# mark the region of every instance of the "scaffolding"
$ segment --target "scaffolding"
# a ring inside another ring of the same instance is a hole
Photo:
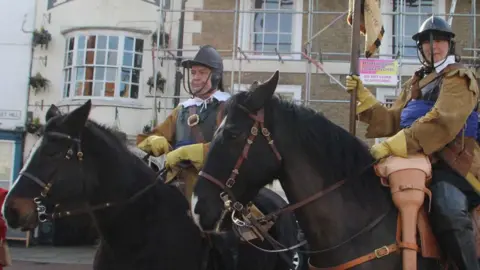
[[[302,14],[302,29],[306,29],[302,35],[303,44],[301,50],[288,53],[288,55],[301,55],[296,58],[287,57],[275,49],[273,56],[260,59],[250,59],[249,54],[264,53],[259,51],[254,51],[243,48],[240,41],[244,38],[239,32],[243,29],[239,19],[243,14],[260,12],[253,9],[243,9],[241,3],[248,0],[235,0],[231,9],[226,10],[201,9],[188,7],[190,0],[185,8],[176,8],[179,4],[175,4],[168,10],[162,9],[164,0],[160,0],[160,7],[159,12],[163,14],[158,22],[158,29],[170,29],[170,37],[172,37],[171,29],[173,24],[178,24],[173,14],[184,13],[196,14],[203,13],[219,14],[228,13],[233,15],[233,25],[232,30],[233,34],[232,47],[227,49],[219,49],[219,53],[230,55],[232,65],[230,79],[230,86],[232,93],[240,89],[234,89],[234,85],[242,85],[243,66],[245,62],[259,61],[274,61],[281,65],[291,61],[305,62],[305,69],[297,72],[305,72],[304,93],[303,98],[299,101],[307,105],[314,103],[348,103],[350,100],[328,99],[312,99],[312,74],[322,74],[328,76],[331,83],[337,84],[341,89],[345,89],[338,76],[334,75],[323,65],[327,62],[349,62],[350,52],[329,51],[322,48],[322,44],[314,42],[335,24],[346,24],[347,10],[330,11],[326,10],[326,1],[314,0],[303,0],[309,5],[301,10],[277,9],[279,10],[262,9],[260,13],[269,13]],[[397,37],[392,43],[393,47],[391,53],[376,54],[375,58],[396,59],[398,63],[398,84],[396,88],[402,83],[402,66],[412,63],[407,61],[403,54],[407,46],[405,40],[410,35],[412,30],[405,27],[405,21],[408,16],[429,16],[433,14],[446,17],[454,28],[457,20],[464,22],[468,18],[468,25],[463,25],[461,30],[465,31],[464,27],[471,28],[469,41],[462,40],[462,49],[458,52],[465,63],[478,69],[480,62],[480,51],[477,47],[477,0],[471,0],[470,13],[457,13],[457,7],[459,3],[455,0],[451,0],[450,7],[446,7],[446,0],[381,0],[382,15],[391,15],[390,20],[396,22],[391,29],[387,29],[385,38],[392,37],[395,32]],[[157,58],[161,61],[178,62],[178,50],[173,48],[157,48]],[[446,12],[407,12],[406,7],[413,5],[427,5],[433,3],[432,10],[438,9],[439,3],[444,3]],[[395,11],[386,11],[382,6],[397,5]],[[316,29],[326,17],[330,21]],[[191,52],[197,50],[181,48],[181,52]],[[277,70],[277,65],[272,63],[272,71]],[[295,2],[291,1],[281,0],[281,2]],[[350,35],[350,29],[348,29],[346,34]],[[182,60],[190,57],[182,56]],[[202,1],[203,3],[212,2],[213,1]],[[385,41],[381,43],[391,43]]]

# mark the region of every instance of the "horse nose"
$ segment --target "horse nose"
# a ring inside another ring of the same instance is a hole
[[[19,226],[19,221],[20,217],[18,211],[17,211],[9,204],[7,204],[6,203],[4,212],[5,218],[10,228],[18,228]]]

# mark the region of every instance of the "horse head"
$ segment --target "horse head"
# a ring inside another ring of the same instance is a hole
[[[204,229],[212,229],[214,225],[220,218],[224,204],[219,194],[224,191],[228,190],[231,201],[235,196],[235,202],[243,204],[253,199],[260,188],[272,181],[278,174],[281,167],[281,158],[280,154],[272,143],[272,139],[269,133],[272,129],[272,124],[269,104],[273,96],[279,80],[279,73],[277,70],[265,83],[253,83],[249,91],[238,93],[230,99],[226,109],[226,116],[219,126],[211,143],[206,162],[202,171],[192,199],[192,204],[197,203],[193,207],[196,214],[201,213],[199,224]]]
[[[70,211],[47,213],[52,209],[46,209],[53,205],[57,209],[72,208],[76,211],[85,210],[87,204],[99,204],[109,200],[115,200],[113,190],[110,194],[107,187],[102,195],[97,189],[101,178],[102,182],[117,181],[114,189],[119,196],[125,197],[128,192],[122,185],[124,177],[118,175],[118,162],[123,159],[125,164],[132,164],[130,159],[127,163],[128,158],[126,147],[120,136],[88,119],[91,109],[91,100],[67,114],[61,114],[59,109],[55,105],[51,106],[46,114],[46,124],[42,136],[37,141],[33,147],[28,158],[8,194],[2,211],[10,227],[26,230],[35,228],[38,223],[62,214],[66,215],[75,214]],[[113,164],[117,162],[117,169]]]

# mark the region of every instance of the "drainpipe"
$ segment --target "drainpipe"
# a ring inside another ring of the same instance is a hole
[[[28,77],[31,77],[33,68],[34,50],[33,41],[32,43],[32,39],[30,36],[30,45],[31,49],[30,53],[29,66]],[[30,93],[29,83],[27,83],[27,87],[26,88],[27,94],[24,113],[25,113],[24,123],[24,127],[25,129],[27,122],[26,124],[27,119],[26,115],[29,109]],[[24,155],[25,151],[26,143],[27,132],[24,130],[22,138],[23,140],[22,144],[21,163],[21,168],[23,165]],[[38,0],[36,0],[34,1],[33,18],[33,23],[34,29],[36,25]],[[31,36],[33,32],[32,30],[26,30],[25,28],[25,24],[27,20],[28,13],[26,13],[24,19],[21,29],[23,33],[27,33]]]
[[[184,34],[185,14],[185,8],[187,0],[182,0],[180,11],[181,9],[181,12],[179,22],[179,27],[177,43],[177,52],[176,67],[175,82],[174,97],[175,95],[173,107],[177,107],[179,103],[179,99],[178,96],[180,96],[182,77],[183,76],[181,71],[180,70],[183,54],[183,38]]]

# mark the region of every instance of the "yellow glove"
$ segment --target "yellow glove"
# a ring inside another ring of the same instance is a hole
[[[183,146],[171,152],[166,155],[166,161],[165,166],[167,169],[171,168],[175,166],[180,162],[186,160],[190,161],[199,171],[203,167],[204,157],[204,144],[198,143],[199,144],[194,144]]]
[[[346,79],[346,87],[348,92],[350,93],[355,89],[357,89],[357,102],[358,100],[357,109],[357,114],[358,114],[369,109],[378,102],[371,92],[366,88],[364,87],[363,83],[360,78],[356,75],[351,75],[353,76],[347,76]]]
[[[384,141],[380,143],[373,145],[369,152],[378,160],[386,157],[392,155],[405,158],[408,157],[407,148],[406,136],[402,129],[400,132]]]
[[[152,153],[155,156],[159,156],[169,151],[169,144],[165,137],[161,136],[153,135],[148,137],[137,146],[139,148],[144,151],[148,153]]]

